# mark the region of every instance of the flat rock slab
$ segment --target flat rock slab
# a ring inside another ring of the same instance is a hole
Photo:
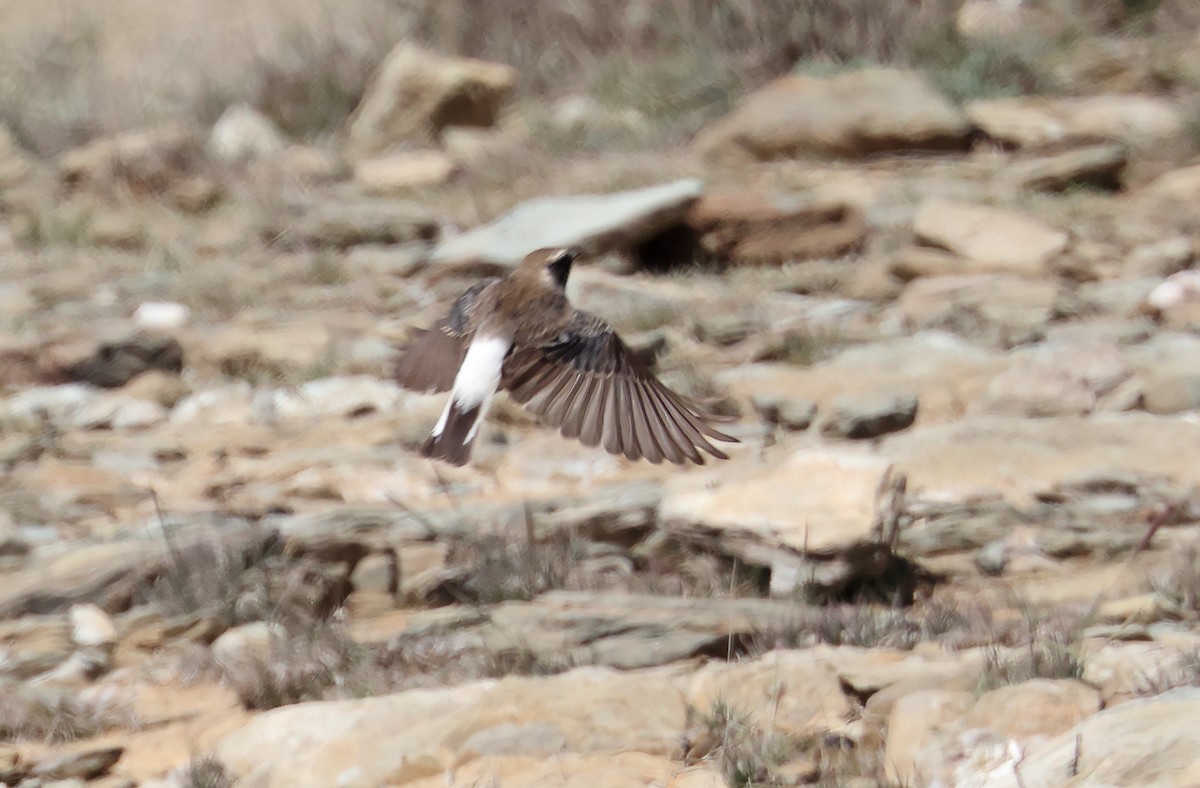
[[[707,195],[696,203],[688,215],[688,224],[699,235],[706,250],[722,259],[727,259],[736,264],[781,264],[791,261],[836,257],[858,248],[865,242],[868,228],[865,217],[859,209],[848,203],[814,199],[806,195],[774,195],[739,191]]]
[[[558,788],[627,788],[631,786],[664,786],[668,788],[723,788],[727,785],[718,764],[706,761],[686,768],[678,760],[636,752],[612,753],[559,754],[552,758],[532,756],[486,756],[455,767],[452,771],[405,784],[405,788],[476,788],[480,786],[554,786]]]
[[[820,612],[791,602],[760,599],[693,599],[643,594],[556,591],[529,602],[507,602],[485,611],[452,613],[459,608],[444,608],[412,615],[400,639],[471,633],[490,651],[511,651],[515,645],[547,663],[595,664],[630,669],[661,665],[701,655],[727,656],[730,648],[736,649],[747,639],[792,630]]]
[[[493,125],[514,87],[518,76],[516,70],[507,65],[472,59],[446,57],[402,41],[386,57],[364,92],[363,98],[349,122],[347,140],[350,150],[357,156],[375,154],[401,143],[426,143],[440,137],[446,128],[457,126],[488,127]]]
[[[526,539],[530,522],[536,539],[551,538],[560,533],[571,533],[599,541],[622,541],[653,527],[662,490],[655,483],[627,483],[598,488],[593,495],[560,497],[509,504],[461,504],[447,508],[418,511],[392,506],[344,506],[318,512],[294,515],[271,515],[263,523],[287,540],[311,548],[332,543],[355,542],[378,546],[443,539],[461,539],[479,535],[479,523],[487,523],[500,532],[511,531]]]
[[[780,78],[749,95],[729,114],[702,130],[693,143],[700,152],[715,158],[746,158],[766,160],[817,155],[860,157],[892,152],[965,150],[971,129],[963,113],[915,72],[886,68],[866,68],[846,71],[825,79],[797,74]]]
[[[1117,192],[1122,186],[1122,180],[1128,161],[1128,150],[1123,144],[1102,144],[1083,147],[1016,162],[1006,169],[1003,176],[1007,182],[1022,188],[1051,192],[1061,192],[1074,187],[1087,187]]]
[[[816,403],[819,413],[827,411],[839,401],[861,402],[882,401],[901,395],[914,395],[920,402],[917,424],[951,420],[958,417],[963,402],[972,402],[990,378],[1004,368],[1004,360],[985,348],[974,345],[948,333],[937,331],[923,331],[912,336],[874,342],[849,348],[828,359],[807,367],[783,363],[760,363],[745,365],[716,375],[716,384],[734,396],[749,399],[803,399]]]
[[[290,249],[345,249],[364,244],[395,244],[432,241],[438,236],[438,221],[422,207],[413,203],[390,200],[358,200],[353,202],[324,201],[288,206],[277,220],[268,224],[263,231],[266,240],[277,246]]]
[[[962,269],[975,272],[1013,273],[1036,275],[1043,273],[1047,264],[1066,249],[1069,241],[1067,233],[1025,214],[991,207],[936,199],[925,202],[918,208],[914,222],[914,232],[918,239],[931,246],[944,249],[964,258]]]
[[[715,485],[688,479],[668,487],[659,513],[668,532],[717,531],[784,546],[800,553],[825,554],[836,553],[852,546],[876,540],[877,504],[879,493],[892,468],[887,460],[864,452],[847,450],[798,450],[772,464],[744,465],[740,474],[734,469],[723,470]]]
[[[886,438],[878,451],[909,477],[909,491],[920,497],[938,500],[964,500],[998,493],[1018,504],[1030,502],[1036,494],[1064,483],[1098,475],[1156,477],[1171,486],[1187,489],[1200,483],[1200,465],[1180,459],[1194,457],[1200,441],[1200,426],[1191,420],[1138,413],[1121,413],[1074,417],[1055,417],[1036,420],[1006,417],[974,417],[950,424],[915,429]]]
[[[524,203],[494,222],[438,244],[431,253],[430,262],[444,264],[467,263],[488,263],[512,267],[531,251],[547,247],[581,246],[596,254],[633,246],[683,221],[688,209],[703,193],[703,183],[697,179],[684,179],[647,188],[608,194],[537,198]]]
[[[710,713],[716,704],[722,703],[737,715],[743,715],[760,727],[799,737],[836,731],[851,717],[852,705],[842,688],[838,672],[838,649],[823,647],[801,650],[773,651],[757,659],[732,663],[712,662],[691,676],[688,701],[699,714]]]
[[[1066,143],[1103,140],[1121,142],[1136,147],[1148,147],[1165,143],[1178,138],[1184,132],[1184,123],[1178,106],[1166,99],[1152,96],[1111,94],[1079,97],[1022,97],[979,100],[968,103],[964,109],[971,121],[990,137],[1006,145],[1019,148],[1036,148]]]
[[[36,764],[32,770],[33,774],[46,780],[69,780],[73,779],[90,780],[106,775],[121,758],[124,753],[124,747],[107,747],[99,749],[94,749],[50,757]]]
[[[73,605],[92,601],[110,612],[124,609],[140,584],[153,577],[170,560],[167,545],[159,538],[81,546],[45,560],[35,559],[19,570],[4,573],[0,582],[0,620],[26,615],[65,612]],[[228,526],[217,537],[223,545],[254,552],[275,539],[274,532],[264,528]],[[209,520],[207,526],[173,537],[173,547],[185,556],[191,550],[213,545],[213,528],[223,528]]]
[[[1074,784],[1103,785],[1193,785],[1200,776],[1200,689],[1189,687],[1172,690],[1155,697],[1131,701],[1098,713],[1028,754],[1021,762],[1006,770],[996,769],[971,784],[993,788],[1045,788],[1067,784],[1067,775],[1077,774]]]
[[[417,690],[367,699],[299,704],[263,714],[222,741],[217,748],[217,758],[247,784],[274,787],[372,786],[404,783],[443,772],[453,766],[484,756],[530,756],[546,758],[566,753],[633,751],[660,756],[676,754],[688,721],[685,695],[669,672],[627,674],[601,668],[581,668],[558,676],[479,681],[445,689]]]

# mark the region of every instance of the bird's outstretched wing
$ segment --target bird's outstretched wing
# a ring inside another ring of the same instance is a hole
[[[580,439],[587,446],[602,444],[607,451],[636,460],[705,463],[701,450],[723,460],[727,456],[709,441],[738,441],[712,427],[708,416],[698,406],[660,383],[648,369],[639,363],[611,327],[598,318],[577,310],[559,333],[540,344],[516,348],[505,363],[501,385],[511,396],[550,426],[561,428],[563,436]]]
[[[475,329],[473,318],[482,302],[490,296],[491,290],[500,280],[496,278],[489,278],[476,283],[458,298],[448,314],[429,329],[414,329],[409,342],[402,350],[395,368],[395,380],[405,388],[423,393],[446,392],[453,386],[456,374],[464,359],[469,341]]]

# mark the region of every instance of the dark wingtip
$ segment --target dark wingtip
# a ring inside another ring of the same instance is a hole
[[[449,441],[437,439],[442,436],[431,435],[421,446],[420,452],[423,457],[430,459],[443,461],[458,467],[465,466],[469,459],[471,444],[454,444]]]

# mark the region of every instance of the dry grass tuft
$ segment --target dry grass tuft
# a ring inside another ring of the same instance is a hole
[[[584,557],[584,543],[567,535],[543,541],[530,538],[515,539],[495,534],[478,536],[455,543],[449,552],[448,565],[459,567],[457,579],[444,584],[442,591],[452,599],[473,604],[491,604],[511,600],[530,600],[544,592],[567,587],[574,566]]]
[[[705,757],[716,760],[727,785],[735,788],[754,786],[786,785],[774,772],[800,750],[795,741],[780,734],[763,730],[746,715],[740,714],[719,699],[703,722],[703,730],[699,739],[709,751]]]
[[[210,615],[224,628],[264,618],[279,608],[279,601],[272,598],[273,587],[265,567],[278,560],[282,550],[274,539],[223,539],[215,537],[210,541],[201,541],[181,547],[169,542],[168,558],[144,592],[145,600],[156,605],[165,616],[188,616],[197,614]]]
[[[588,94],[604,107],[636,114],[634,138],[652,145],[682,141],[709,120],[729,110],[745,91],[798,67],[832,69],[863,63],[908,64],[930,69],[956,96],[1045,89],[1045,74],[1036,64],[1040,49],[968,47],[952,32],[953,2],[885,3],[869,0],[760,1],[700,0],[660,3],[626,0],[602,4],[565,5],[545,0],[467,4],[424,0],[398,5],[381,0],[350,0],[335,9],[317,2],[181,0],[148,13],[135,4],[109,4],[102,13],[78,0],[69,0],[58,18],[48,18],[29,0],[0,13],[0,119],[28,149],[49,156],[100,135],[171,120],[206,126],[231,104],[245,102],[261,110],[293,138],[322,139],[341,130],[380,62],[397,40],[414,40],[435,50],[507,63],[518,68],[523,98]],[[619,147],[628,136],[619,131],[583,141],[586,146]]]
[[[980,690],[985,691],[1007,685],[1018,684],[1037,678],[1055,679],[1082,678],[1084,665],[1079,652],[1079,641],[1086,619],[1058,614],[1049,618],[1043,618],[1031,607],[1027,606],[1023,609],[1025,636],[1013,652],[1002,653],[997,644],[988,649],[980,679]]]
[[[235,780],[218,760],[209,756],[192,761],[184,770],[178,783],[181,788],[233,788]]]
[[[305,701],[326,699],[332,696],[354,697],[372,694],[379,682],[372,661],[341,626],[325,622],[311,621],[300,626],[294,621],[291,630],[276,639],[265,659],[251,658],[234,669],[226,671],[226,677],[244,707],[253,710],[266,710]]]
[[[66,742],[90,737],[111,729],[132,723],[132,713],[120,703],[107,698],[84,697],[64,688],[41,685],[37,686],[0,679],[0,742],[23,740],[38,740],[54,743]]]
[[[1150,579],[1150,588],[1165,597],[1175,609],[1192,619],[1200,617],[1200,550],[1193,544],[1182,549],[1174,551],[1172,559],[1161,576]]]
[[[472,639],[458,636],[453,633],[441,633],[414,637],[400,637],[381,650],[376,660],[377,667],[384,672],[389,690],[450,686],[477,679],[498,678],[509,676],[546,676],[562,673],[576,666],[568,654],[549,655],[538,653],[520,643],[517,636],[511,646],[499,649],[491,648]]]

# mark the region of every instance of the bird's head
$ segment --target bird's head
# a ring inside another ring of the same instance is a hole
[[[519,266],[519,273],[526,276],[535,277],[544,284],[560,290],[565,289],[573,262],[583,254],[583,250],[577,247],[540,249],[527,255]]]

